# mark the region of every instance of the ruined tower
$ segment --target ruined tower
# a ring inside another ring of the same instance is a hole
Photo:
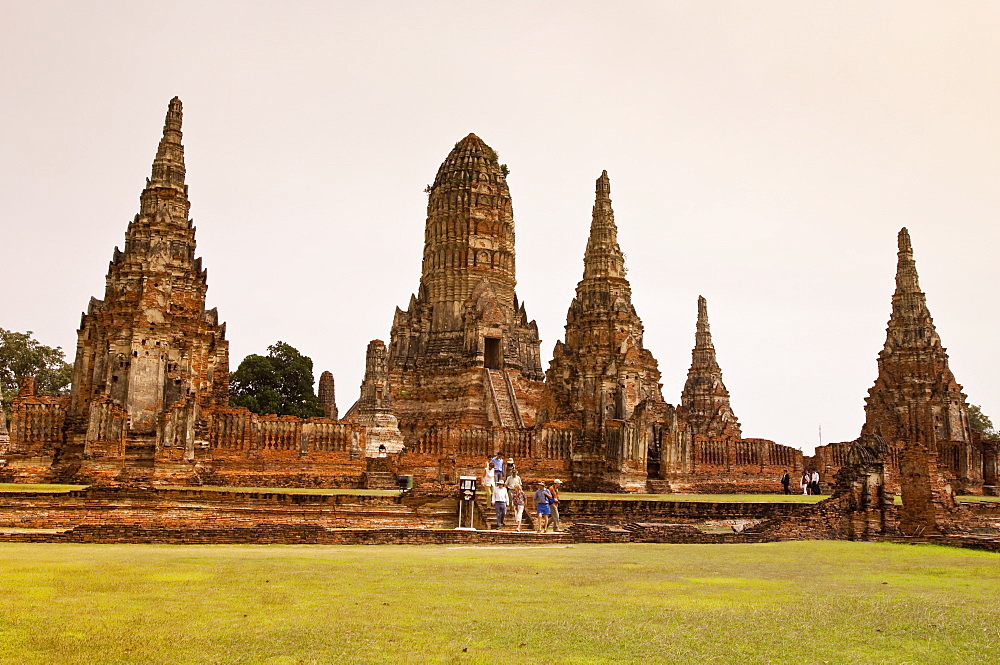
[[[405,311],[396,308],[388,355],[389,379],[395,394],[395,410],[405,428],[413,429],[432,422],[519,427],[533,423],[535,403],[543,377],[540,361],[537,325],[529,320],[515,293],[514,225],[510,193],[496,153],[473,133],[458,142],[440,167],[429,191],[422,270],[419,287]]]
[[[328,371],[324,371],[320,377],[318,387],[318,402],[323,411],[324,416],[334,420],[338,420],[338,410],[335,397],[335,386],[333,374]]]
[[[124,250],[115,249],[108,270],[104,300],[92,298],[80,324],[67,421],[67,441],[70,451],[120,456],[141,462],[169,449],[175,450],[177,458],[193,458],[195,431],[200,409],[228,404],[228,343],[216,309],[206,310],[207,272],[195,256],[195,228],[191,219],[181,131],[182,110],[179,98],[170,100],[162,136],[152,166],[152,172],[140,197],[140,211],[127,227]]]
[[[680,419],[693,437],[703,437],[707,439],[741,439],[740,425],[730,405],[730,395],[722,380],[721,369],[718,364],[709,324],[706,299],[699,295],[695,345],[692,351],[692,361],[677,412]]]
[[[892,312],[888,323],[886,341],[878,359],[878,376],[866,400],[866,419],[863,432],[881,436],[889,442],[914,440],[929,446],[941,441],[966,442],[970,440],[966,399],[948,364],[948,356],[935,327],[926,303],[926,296],[920,289],[908,230],[904,227],[898,234],[898,258],[895,291],[892,298]]]
[[[573,450],[573,479],[575,488],[640,485],[645,487],[648,447],[656,445],[661,431],[651,423],[672,419],[673,409],[662,399],[657,362],[643,344],[643,325],[631,302],[631,287],[625,276],[624,256],[617,241],[617,231],[610,199],[610,183],[606,170],[596,182],[596,195],[589,238],[584,257],[584,273],[568,311],[564,341],[557,341],[547,375],[543,419],[551,426],[569,427],[579,431],[580,437]]]
[[[397,453],[403,446],[403,438],[398,426],[398,420],[393,414],[393,402],[388,377],[386,345],[382,340],[372,340],[367,347],[366,356],[366,368],[358,399],[345,416],[344,420],[366,426],[366,456],[373,457],[381,453]]]
[[[881,436],[892,445],[918,444],[939,457],[938,461],[951,471],[962,484],[982,483],[982,461],[980,451],[973,445],[968,420],[966,398],[949,367],[948,356],[935,327],[927,306],[925,294],[920,290],[909,233],[904,227],[898,234],[898,258],[895,289],[885,344],[878,357],[878,376],[866,400],[866,420],[861,433]]]

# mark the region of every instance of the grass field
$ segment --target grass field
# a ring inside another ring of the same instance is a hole
[[[583,545],[556,547],[332,546],[197,546],[0,544],[0,663],[395,663],[958,663],[995,662],[1000,644],[1000,555],[930,546],[837,542],[800,542],[753,545]]]

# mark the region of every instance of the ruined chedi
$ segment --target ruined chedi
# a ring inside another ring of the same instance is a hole
[[[949,367],[948,356],[935,327],[926,303],[926,295],[920,290],[909,233],[905,227],[898,234],[898,257],[895,291],[892,298],[892,312],[888,323],[886,341],[878,357],[878,376],[866,400],[866,420],[861,433],[881,436],[887,441],[915,441],[933,448],[939,442],[970,442],[971,436],[968,421],[966,398]]]
[[[80,325],[66,425],[66,445],[59,456],[64,460],[75,455],[120,454],[121,428],[125,429],[125,455],[135,460],[152,459],[155,451],[173,451],[164,458],[192,459],[194,452],[195,431],[200,409],[228,404],[228,343],[216,309],[206,310],[207,272],[195,256],[195,228],[191,219],[181,131],[182,109],[179,98],[170,101],[162,135],[152,167],[152,172],[140,197],[140,211],[128,225],[123,252],[116,247],[108,270],[104,300],[92,298]]]
[[[948,356],[937,332],[926,302],[926,296],[920,289],[909,233],[904,227],[898,234],[898,256],[895,291],[892,297],[892,311],[888,324],[885,344],[878,357],[878,376],[866,400],[866,419],[861,433],[881,436],[892,445],[916,443],[933,453],[940,453],[944,464],[950,468],[962,485],[982,484],[982,460],[976,446],[969,446],[974,440],[969,425],[966,398],[949,367]]]
[[[324,371],[321,375],[318,384],[318,400],[320,407],[323,411],[324,416],[333,420],[338,420],[338,409],[336,403],[334,377],[330,371]]]
[[[557,341],[546,377],[546,391],[542,418],[548,426],[562,426],[578,431],[580,436],[572,451],[574,488],[631,487],[644,488],[647,476],[647,452],[659,439],[661,426],[675,428],[673,408],[664,402],[659,384],[660,374],[656,360],[643,345],[643,325],[631,301],[631,287],[625,276],[624,256],[619,246],[610,196],[610,181],[605,170],[596,182],[596,197],[584,260],[584,272],[568,311],[564,341]],[[655,437],[648,436],[656,423]]]
[[[386,345],[382,340],[372,340],[367,347],[365,375],[360,390],[360,397],[345,416],[344,420],[365,426],[367,440],[365,452],[366,457],[374,457],[384,453],[398,453],[404,446],[403,438],[398,426],[397,418],[393,415],[393,402],[388,377]]]
[[[411,299],[406,311],[396,308],[388,355],[389,380],[394,392],[394,408],[404,432],[438,423],[510,427],[532,426],[542,380],[537,325],[529,320],[515,293],[514,223],[509,189],[495,152],[473,133],[458,142],[440,167],[429,192],[421,279],[417,293]]]
[[[677,412],[692,438],[699,437],[706,439],[731,439],[738,440],[742,438],[740,425],[730,405],[730,394],[723,382],[721,369],[718,363],[709,325],[706,299],[699,295],[695,345],[692,351],[692,363],[688,373]]]

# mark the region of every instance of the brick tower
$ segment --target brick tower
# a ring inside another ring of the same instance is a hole
[[[878,358],[878,376],[866,400],[866,420],[862,433],[879,435],[888,441],[915,441],[932,446],[940,441],[965,442],[970,441],[966,398],[949,367],[948,356],[934,325],[926,303],[926,296],[920,289],[908,230],[904,227],[898,234],[898,257],[895,292],[892,298],[892,312],[888,323],[886,342]]]
[[[692,362],[681,397],[681,403],[677,410],[679,418],[692,436],[708,439],[741,439],[741,427],[730,405],[730,395],[722,380],[722,372],[718,364],[709,324],[706,299],[699,295],[695,345],[692,352]]]
[[[335,420],[338,420],[338,410],[335,395],[335,384],[333,374],[329,371],[324,371],[321,375],[318,384],[318,401],[325,417]]]
[[[181,133],[182,110],[179,98],[170,101],[152,172],[140,197],[140,211],[128,226],[123,252],[116,247],[107,274],[104,300],[92,298],[80,325],[67,421],[68,448],[97,455],[123,456],[141,464],[171,448],[175,452],[165,457],[193,459],[196,423],[203,408],[228,404],[228,343],[216,309],[206,310],[207,272],[195,256],[195,228],[191,219]],[[124,441],[125,450],[116,450]]]
[[[453,423],[518,427],[531,424],[542,380],[537,325],[528,319],[515,294],[514,224],[509,189],[495,152],[473,133],[458,142],[441,166],[429,191],[422,270],[419,288],[405,312],[397,308],[392,327],[388,361],[390,383],[395,393],[394,407],[404,430],[432,423]]]
[[[651,443],[642,423],[647,419],[658,420],[674,410],[663,402],[659,383],[660,375],[655,357],[643,346],[643,325],[632,304],[630,284],[625,276],[624,256],[619,246],[610,196],[610,181],[605,170],[596,183],[596,196],[589,238],[584,258],[584,273],[568,311],[564,341],[557,341],[547,375],[544,419],[548,425],[568,427],[579,431],[580,438],[573,450],[573,488],[639,485],[645,487],[647,448]]]

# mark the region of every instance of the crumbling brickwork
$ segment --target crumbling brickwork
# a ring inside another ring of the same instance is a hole
[[[399,429],[397,418],[393,413],[391,388],[388,381],[387,354],[383,340],[372,340],[368,346],[366,354],[366,369],[360,392],[360,397],[345,416],[346,421],[356,423],[366,428],[366,456],[373,457],[390,453],[398,453],[403,447],[403,437]]]
[[[515,295],[514,223],[509,188],[495,152],[473,133],[458,142],[441,166],[429,190],[422,271],[419,287],[405,311],[397,309],[392,326],[388,363],[396,413],[404,432],[423,429],[432,424],[459,424],[516,428],[532,425],[542,378],[537,327]]]
[[[921,446],[934,456],[935,464],[952,478],[957,488],[966,493],[982,493],[992,469],[996,467],[996,448],[982,440],[969,426],[966,398],[949,367],[948,358],[927,306],[925,294],[920,290],[910,237],[907,228],[899,231],[896,284],[885,344],[878,358],[878,376],[866,399],[866,418],[862,434],[881,436],[889,445],[887,471],[889,487],[899,488],[900,460],[903,450],[912,445]],[[845,444],[831,444],[817,449],[814,463],[834,472],[843,458]]]
[[[557,342],[546,377],[545,401],[540,421],[548,427],[569,429],[578,433],[572,454],[573,489],[645,489],[650,468],[649,450],[675,434],[673,408],[664,402],[659,384],[660,374],[656,360],[643,345],[643,325],[631,301],[631,287],[626,277],[625,260],[618,242],[607,171],[598,178],[589,237],[584,257],[584,272],[566,316],[565,339]]]

